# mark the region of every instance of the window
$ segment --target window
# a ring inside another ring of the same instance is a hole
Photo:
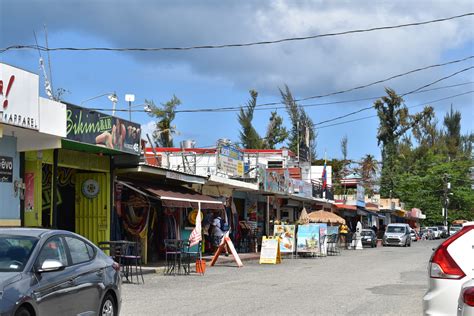
[[[37,266],[41,267],[45,260],[56,260],[60,262],[65,266],[69,265],[68,264],[64,245],[62,239],[59,237],[52,237],[45,243],[38,257],[37,262]]]
[[[69,237],[65,237],[65,239],[69,248],[72,261],[72,264],[77,264],[85,262],[91,260],[93,257],[93,251],[89,245],[88,245],[84,242],[83,241],[76,238]]]
[[[283,168],[283,161],[268,161],[267,163],[267,167],[270,168]]]
[[[30,237],[24,236],[16,236],[0,235],[0,272],[15,272],[22,271],[34,247],[37,242],[37,238]]]

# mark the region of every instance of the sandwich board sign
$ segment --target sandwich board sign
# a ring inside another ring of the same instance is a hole
[[[270,236],[270,237],[263,236],[262,241],[262,243],[260,259],[259,263],[262,264],[277,264],[281,263],[280,242],[280,238],[278,237],[274,237]]]

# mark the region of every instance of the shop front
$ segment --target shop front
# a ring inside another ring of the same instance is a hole
[[[97,112],[67,104],[67,136],[62,141],[62,148],[48,151],[31,151],[26,154],[26,172],[33,175],[37,189],[34,194],[35,206],[32,210],[30,216],[25,217],[25,225],[31,227],[50,227],[72,231],[84,236],[96,244],[101,241],[109,241],[111,232],[111,211],[113,186],[114,158],[118,156],[130,156],[138,162],[140,151],[140,125]]]
[[[32,151],[43,151],[61,147],[61,138],[66,135],[66,107],[60,103],[39,97],[39,77],[35,74],[0,62],[0,199],[1,203],[0,210],[0,226],[20,226],[29,220],[33,215],[34,210],[38,205],[35,199],[35,190],[41,187],[41,182],[31,173],[25,160],[25,152]]]

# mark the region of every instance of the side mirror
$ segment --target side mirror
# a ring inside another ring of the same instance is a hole
[[[44,261],[42,265],[38,270],[37,268],[37,272],[41,273],[46,272],[50,272],[63,270],[65,267],[60,261],[52,259],[48,259]]]

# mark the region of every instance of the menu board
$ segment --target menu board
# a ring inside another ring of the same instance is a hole
[[[275,237],[268,237],[264,236],[262,239],[262,244],[259,264],[277,264],[281,263],[281,256],[280,251],[279,238]]]
[[[275,225],[274,228],[274,236],[280,238],[280,252],[283,253],[293,253],[295,250],[295,225]]]
[[[299,225],[297,233],[297,252],[301,252],[312,253],[320,251],[320,224],[306,224],[304,225]]]

